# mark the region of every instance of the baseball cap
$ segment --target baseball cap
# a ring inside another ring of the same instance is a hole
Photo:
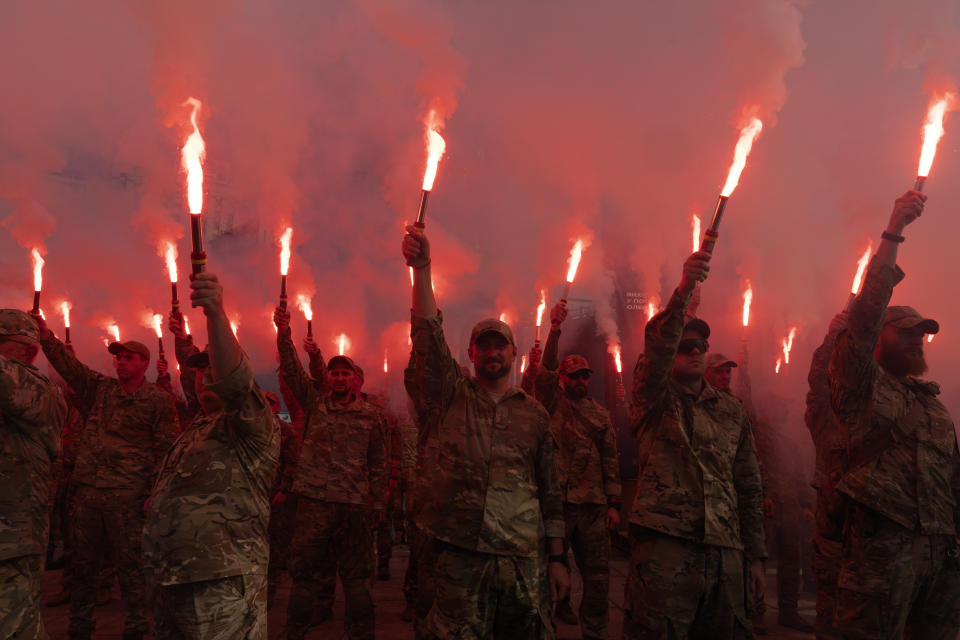
[[[921,316],[914,308],[907,306],[888,306],[885,312],[883,325],[892,325],[898,328],[912,328],[920,325],[924,332],[930,334],[935,334],[939,332],[939,325],[937,321]]]
[[[17,336],[22,338],[26,338],[30,341],[35,342],[38,340],[38,328],[36,322],[29,314],[17,309],[0,309],[0,336]]]
[[[122,351],[126,351],[140,355],[149,362],[150,358],[150,352],[147,346],[140,342],[131,340],[132,341],[120,342],[113,342],[108,346],[108,350],[112,355],[117,355]]]
[[[710,368],[726,366],[734,367],[738,367],[738,364],[734,361],[719,353],[709,353],[706,359],[706,367]]]
[[[711,333],[709,325],[703,320],[699,318],[693,318],[684,325],[684,331],[694,331],[700,334],[704,339],[708,339]]]
[[[510,344],[515,345],[513,335],[509,326],[501,320],[494,318],[490,318],[478,322],[474,327],[471,333],[470,344],[473,344],[483,333],[496,333],[503,336]]]
[[[327,366],[327,370],[331,369],[337,366],[345,366],[356,373],[358,369],[353,360],[347,356],[341,355],[337,355],[329,359]]]
[[[570,374],[578,371],[585,370],[592,373],[594,371],[589,367],[589,363],[584,356],[573,354],[564,358],[559,365],[559,372],[562,374]]]

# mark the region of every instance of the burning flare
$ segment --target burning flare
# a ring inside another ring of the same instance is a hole
[[[231,331],[232,331],[235,337],[238,337],[238,333],[239,323],[236,319],[231,319],[230,322]]]
[[[649,322],[652,318],[657,313],[658,309],[659,302],[657,298],[652,297],[648,300],[646,309],[647,315],[646,321]]]
[[[110,324],[107,328],[108,333],[110,334],[114,342],[120,342],[120,332],[118,324],[115,323],[115,322]]]
[[[203,172],[202,165],[205,158],[205,145],[197,123],[197,115],[201,107],[201,101],[191,97],[184,102],[184,106],[192,106],[190,120],[194,130],[187,139],[182,149],[181,158],[182,165],[187,174],[187,195],[190,214],[201,214],[203,202]]]
[[[742,327],[749,327],[750,310],[753,297],[752,285],[748,280],[747,287],[743,294],[743,295]]]
[[[614,344],[609,347],[609,351],[613,356],[617,373],[622,375],[622,368],[621,349],[620,345]]]
[[[39,293],[42,289],[42,270],[45,263],[38,249],[34,248],[31,252],[33,267],[33,271],[34,291]]]
[[[155,332],[158,339],[162,339],[162,326],[163,318],[162,314],[156,313],[152,315],[152,326]]]
[[[184,315],[183,318],[184,330],[186,334],[190,335],[190,331],[188,317]]]
[[[313,315],[310,297],[303,294],[298,294],[297,299],[297,306],[304,313],[305,319],[312,322]]]
[[[782,358],[778,357],[778,358],[775,365],[775,374],[779,374],[781,369],[782,363]]]
[[[519,371],[522,375],[525,371],[527,366],[527,355],[523,354],[521,358],[520,367]]]
[[[739,138],[736,144],[733,162],[728,173],[726,182],[721,192],[721,196],[728,197],[731,195],[738,185],[741,173],[745,167],[746,161],[750,153],[754,141],[761,131],[763,126],[761,121],[754,117],[748,124],[741,129]]]
[[[540,328],[542,326],[542,322],[543,316],[545,312],[546,306],[546,291],[542,289],[541,294],[541,299],[537,309],[536,322],[536,327]]]
[[[927,343],[930,343],[934,340],[935,334],[928,334],[926,339]]]
[[[388,373],[389,369],[388,364],[388,353],[386,349],[385,348],[384,354],[383,367],[383,371],[385,374]]]
[[[439,162],[445,151],[446,145],[445,141],[438,131],[444,126],[435,109],[431,109],[428,115],[425,123],[426,127],[425,133],[427,156],[427,162],[423,180],[422,191],[431,191],[436,177]]]
[[[282,235],[280,239],[281,248],[280,257],[280,272],[282,276],[288,275],[289,266],[291,253],[291,249],[290,245],[293,231],[291,227],[287,227]]]
[[[700,246],[701,230],[701,220],[698,214],[693,214],[691,224],[692,228],[693,252],[697,252]]]
[[[71,325],[70,322],[70,313],[72,306],[68,301],[62,301],[60,305],[60,309],[64,320],[64,324],[65,328],[69,329]]]
[[[171,283],[177,283],[178,281],[177,259],[178,255],[177,249],[175,244],[169,241],[165,241],[164,256],[169,278]]]
[[[346,355],[346,351],[349,347],[349,340],[345,334],[341,333],[337,338],[338,350],[340,356]]]
[[[953,103],[955,96],[951,93],[946,93],[943,97],[932,104],[928,110],[926,122],[923,128],[922,147],[918,168],[917,176],[923,178],[928,176],[934,160],[938,143],[944,133],[943,121],[947,110]]]
[[[781,342],[783,353],[783,358],[784,364],[790,364],[790,354],[797,331],[797,327],[791,327],[787,337],[782,340]]]
[[[870,240],[867,249],[858,261],[856,273],[851,288],[851,295],[858,295],[863,279],[864,274],[872,254],[872,240]]]
[[[570,252],[569,266],[566,278],[567,284],[572,284],[575,278],[581,259],[584,246],[584,242],[583,239],[578,239]]]

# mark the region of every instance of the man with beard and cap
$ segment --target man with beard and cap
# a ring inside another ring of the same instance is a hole
[[[955,638],[960,628],[960,565],[957,542],[960,489],[960,459],[953,422],[939,396],[940,386],[917,378],[927,370],[923,352],[924,336],[938,332],[939,324],[907,306],[888,306],[894,287],[905,277],[896,260],[904,229],[921,215],[927,195],[911,190],[897,199],[881,243],[867,270],[862,289],[850,308],[847,328],[840,332],[832,353],[829,372],[832,404],[848,459],[837,489],[849,499],[845,521],[835,619],[837,631],[849,638]]]
[[[710,253],[697,251],[685,261],[681,280],[665,308],[645,325],[645,351],[636,364],[630,417],[639,448],[639,473],[630,522],[632,545],[623,638],[750,638],[753,634],[746,616],[745,600],[751,590],[764,591],[763,561],[765,554],[763,520],[763,488],[749,420],[741,402],[703,382],[710,329],[706,322],[695,317],[685,323],[685,315],[695,289],[708,276]],[[750,568],[745,586],[744,563]]]
[[[419,526],[435,540],[437,555],[434,568],[435,598],[425,624],[425,638],[551,638],[553,634],[549,613],[551,593],[555,601],[566,598],[570,580],[563,559],[563,506],[556,473],[554,441],[547,412],[535,399],[508,383],[517,351],[510,328],[497,319],[482,320],[471,331],[469,354],[477,375],[473,379],[463,375],[446,342],[432,287],[429,241],[422,231],[408,225],[401,249],[406,263],[414,269],[411,323],[414,404],[426,417],[424,476],[419,486]]]
[[[281,358],[281,374],[299,403],[309,416],[304,432],[300,456],[292,473],[291,493],[297,497],[294,534],[290,549],[290,572],[293,582],[287,613],[286,638],[299,640],[305,637],[314,619],[317,593],[324,577],[330,574],[329,564],[335,559],[345,596],[345,630],[349,638],[374,638],[374,611],[370,588],[374,567],[372,532],[383,514],[386,486],[386,425],[381,410],[357,395],[357,367],[347,356],[334,356],[327,364],[327,384],[330,394],[319,393],[299,361],[291,338],[290,313],[277,307],[274,317],[278,330],[277,343]]]
[[[738,366],[736,362],[719,353],[709,353],[706,359],[706,369],[704,375],[705,381],[715,388],[729,395],[732,395],[731,389],[732,369]]]
[[[207,350],[190,355],[186,363],[195,373],[194,389],[202,410],[168,450],[145,508],[147,518],[143,534],[146,566],[154,598],[155,633],[157,640],[254,640],[266,637],[267,569],[269,555],[268,528],[270,493],[278,460],[280,436],[270,405],[255,382],[251,366],[232,331],[223,304],[223,290],[215,274],[207,272],[191,276],[191,304],[205,313],[209,344]]]
[[[0,447],[0,592],[0,638],[47,639],[40,611],[40,594],[48,531],[48,504],[51,485],[51,465],[60,453],[62,428],[67,408],[59,389],[33,365],[39,351],[37,323],[27,313],[13,309],[0,309]]]
[[[568,355],[558,364],[558,348],[561,326],[567,315],[566,305],[558,304],[550,311],[551,329],[545,345],[542,362],[535,382],[536,396],[551,415],[552,432],[558,448],[557,463],[565,520],[565,551],[571,547],[583,581],[583,595],[580,607],[580,625],[583,639],[606,639],[609,620],[610,534],[619,525],[621,489],[616,435],[608,411],[587,395],[592,371],[583,355]],[[567,624],[578,624],[568,597],[556,603],[556,617]]]
[[[805,422],[810,432],[815,450],[815,473],[812,485],[816,491],[815,528],[813,541],[813,570],[816,580],[816,636],[821,640],[840,638],[833,625],[836,603],[836,593],[841,561],[842,538],[846,500],[835,488],[846,464],[846,455],[835,416],[832,410],[828,372],[830,361],[838,335],[847,327],[847,313],[841,313],[833,318],[823,342],[814,352],[808,376],[809,388],[806,399]]]
[[[43,318],[36,318],[39,328],[39,339],[47,359],[90,412],[78,443],[72,481],[75,487],[71,509],[71,572],[75,579],[71,592],[71,607],[68,633],[70,640],[88,640],[97,626],[93,617],[97,594],[97,581],[81,578],[98,575],[103,557],[112,556],[127,614],[123,634],[124,640],[143,638],[149,628],[141,546],[144,520],[143,505],[157,472],[158,464],[179,432],[174,403],[168,393],[145,379],[150,357],[149,349],[138,341],[112,342],[107,348],[113,356],[117,377],[108,377],[83,365],[49,329]]]

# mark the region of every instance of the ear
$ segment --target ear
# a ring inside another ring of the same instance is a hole
[[[468,356],[471,362],[476,363],[476,353],[475,344],[471,344],[468,348]]]

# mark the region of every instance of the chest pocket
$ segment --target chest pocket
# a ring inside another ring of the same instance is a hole
[[[348,414],[337,419],[337,435],[335,447],[342,447],[342,451],[345,451],[349,460],[358,460],[366,462],[370,439],[374,424],[370,420],[358,419],[357,415]]]
[[[712,473],[717,473],[723,477],[733,468],[733,463],[739,446],[741,433],[741,415],[726,404],[718,402],[696,404],[691,411],[695,421],[694,434],[694,445],[703,462],[713,466]]]

